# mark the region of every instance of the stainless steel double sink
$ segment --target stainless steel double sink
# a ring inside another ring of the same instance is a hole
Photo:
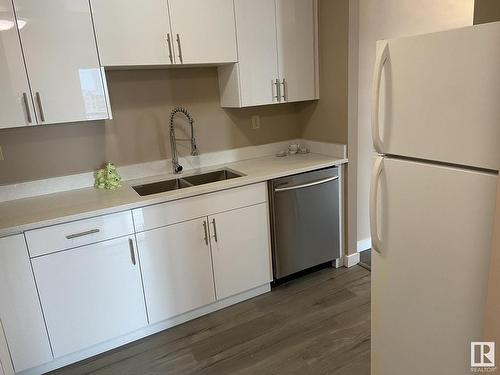
[[[173,179],[160,181],[147,184],[132,186],[132,188],[141,196],[145,196],[170,191],[196,186],[242,177],[241,173],[227,169],[216,170],[216,171]]]

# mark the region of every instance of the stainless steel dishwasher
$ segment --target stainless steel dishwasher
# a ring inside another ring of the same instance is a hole
[[[273,260],[274,279],[280,279],[309,268],[331,261],[340,257],[339,209],[339,183],[338,168],[334,167],[276,179],[269,182],[270,190]]]

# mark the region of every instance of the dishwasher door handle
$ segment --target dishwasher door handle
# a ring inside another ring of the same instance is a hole
[[[281,192],[299,189],[318,185],[326,183],[337,180],[340,176],[333,176],[335,177],[330,177],[328,178],[299,185],[290,186],[281,188],[277,188],[273,191],[277,192]]]

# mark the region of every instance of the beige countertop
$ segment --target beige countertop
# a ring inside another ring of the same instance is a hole
[[[262,182],[276,178],[317,169],[346,163],[347,159],[311,153],[309,154],[288,156],[281,158],[270,156],[224,164],[201,169],[188,171],[181,175],[165,174],[139,180],[125,181],[120,189],[113,191],[98,190],[92,187],[47,195],[4,202],[0,203],[0,237],[21,233],[27,230],[95,216],[123,211],[146,206],[213,192],[250,184]],[[130,186],[152,182],[216,170],[222,168],[230,168],[245,175],[243,177],[141,197]]]

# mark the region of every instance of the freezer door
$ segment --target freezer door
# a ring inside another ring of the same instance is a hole
[[[378,42],[374,76],[372,112],[373,140],[377,152],[445,162],[494,170],[498,170],[500,163],[500,62],[500,22],[442,32]]]
[[[379,247],[372,254],[372,343],[371,357],[372,375],[415,375],[430,374],[463,375],[470,374],[470,341],[482,341],[484,308],[486,296],[497,179],[496,175],[384,158],[381,163],[379,158],[376,163],[380,168],[374,172],[373,199],[370,213],[377,219],[372,224],[374,241]]]

